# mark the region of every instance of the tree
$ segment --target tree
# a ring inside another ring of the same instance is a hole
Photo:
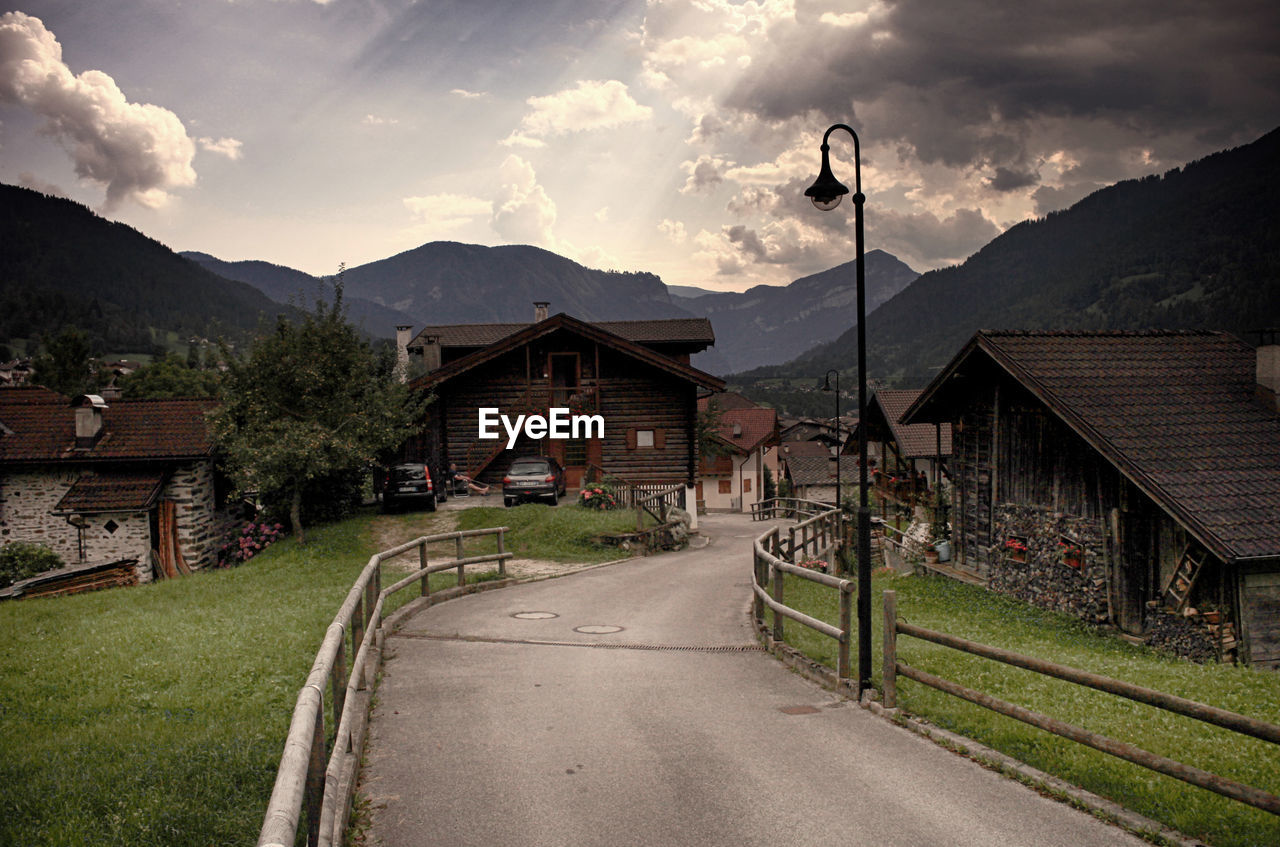
[[[138,369],[121,379],[120,386],[123,396],[127,399],[161,399],[217,397],[221,374],[217,370],[193,369],[179,354],[169,353]]]
[[[302,523],[304,494],[321,489],[329,499],[345,496],[358,489],[361,471],[373,463],[379,453],[404,441],[426,403],[413,401],[409,390],[377,358],[346,319],[341,274],[336,282],[334,304],[317,301],[315,309],[296,323],[279,316],[274,331],[256,340],[244,360],[223,351],[229,369],[224,373],[220,405],[209,417],[215,439],[225,454],[233,480],[242,491],[257,491],[267,506],[287,507],[292,530],[300,544],[306,542]]]
[[[105,381],[103,374],[95,370],[92,364],[92,351],[89,335],[74,327],[65,327],[59,334],[45,341],[42,353],[33,360],[34,379],[40,384],[69,397],[73,397],[92,392]]]

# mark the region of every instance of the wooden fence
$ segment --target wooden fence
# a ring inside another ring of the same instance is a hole
[[[830,503],[797,498],[776,497],[750,504],[753,522],[780,518],[809,517],[833,511],[835,507]]]
[[[371,696],[383,644],[383,608],[387,597],[417,582],[422,598],[429,595],[428,577],[433,573],[456,569],[458,591],[465,585],[465,567],[497,561],[499,572],[505,574],[505,561],[514,555],[504,551],[506,527],[428,535],[373,555],[354,583],[326,633],[305,684],[298,695],[284,749],[258,841],[259,847],[294,847],[302,813],[306,811],[307,844],[311,847],[342,845],[364,744]],[[420,568],[384,590],[381,586],[383,562],[417,548]],[[496,535],[497,553],[464,557],[464,539]],[[429,565],[428,544],[455,541],[455,558]],[[324,691],[330,689],[335,730],[332,748],[326,751],[327,730]],[[348,648],[355,657],[348,667]]]
[[[780,527],[774,527],[756,539],[753,546],[754,554],[753,583],[755,621],[763,629],[765,625],[764,608],[768,608],[773,611],[772,637],[777,643],[785,640],[784,619],[789,618],[837,640],[837,685],[849,679],[852,605],[852,599],[857,583],[810,568],[800,566],[798,562],[822,559],[832,564],[840,546],[840,512],[830,508],[789,528],[784,536]],[[832,587],[840,591],[839,626],[833,626],[785,605],[784,582],[787,574]]]
[[[1275,744],[1280,744],[1280,726],[1105,676],[1035,658],[919,627],[896,619],[896,591],[884,591],[883,670],[884,707],[896,708],[897,676],[903,676],[991,710],[1122,759],[1280,816],[1280,798],[1267,792],[1084,729],[963,686],[912,667],[897,659],[897,634],[902,634],[1140,702]]]

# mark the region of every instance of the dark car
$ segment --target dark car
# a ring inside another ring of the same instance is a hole
[[[504,506],[509,507],[526,500],[544,500],[553,505],[557,504],[559,496],[565,493],[566,487],[564,470],[554,458],[541,456],[515,458],[503,481]]]
[[[429,511],[434,511],[439,503],[445,502],[448,497],[448,486],[444,484],[442,474],[433,471],[429,465],[421,462],[396,464],[385,469],[382,492],[382,506],[384,511],[391,511],[403,505],[414,503],[424,504]]]

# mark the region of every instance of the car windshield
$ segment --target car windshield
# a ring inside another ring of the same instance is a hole
[[[550,473],[550,468],[547,462],[537,460],[516,461],[511,467],[510,475],[544,475]]]

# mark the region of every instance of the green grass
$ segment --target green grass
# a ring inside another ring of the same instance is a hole
[[[458,529],[472,529],[490,526],[506,526],[511,530],[506,539],[506,549],[520,558],[547,559],[568,562],[602,562],[625,557],[624,553],[615,548],[602,547],[590,540],[596,535],[628,533],[635,530],[635,510],[597,511],[567,504],[551,507],[539,504],[525,504],[511,508],[495,507],[470,508],[460,513]],[[656,523],[646,514],[646,528]],[[491,543],[479,549],[492,552]]]
[[[1041,610],[979,588],[939,577],[878,575],[873,581],[874,679],[881,685],[881,592],[890,587],[897,592],[899,617],[910,623],[1142,685],[1280,724],[1280,674],[1219,665],[1196,665],[1132,644],[1068,616]],[[1071,742],[899,676],[898,695],[901,709],[1010,755],[1218,847],[1249,847],[1280,844],[1280,818]],[[1158,709],[900,635],[899,661],[1011,702],[1229,778],[1280,795],[1280,750],[1276,746]],[[787,604],[830,622],[838,622],[837,592],[811,582],[788,578]],[[786,621],[787,640],[810,657],[835,667],[835,642],[793,622]]]
[[[83,845],[242,845],[256,842],[295,701],[333,614],[375,549],[373,522],[391,520],[391,538],[404,523],[406,541],[422,533],[408,531],[420,516],[376,517],[368,513],[337,524],[309,529],[305,548],[286,538],[238,568],[142,586],[60,598],[7,602],[0,610],[0,770],[0,844],[79,847]],[[581,561],[617,559],[618,551],[593,549],[582,540],[627,514],[601,515],[574,508],[526,506],[514,509],[471,509],[461,513],[468,529],[501,524],[512,527],[507,546],[521,556]],[[433,576],[435,590],[457,584],[452,571]],[[412,586],[396,595],[388,611],[417,595]],[[452,542],[436,551],[432,560],[454,555]],[[468,541],[465,554],[476,555],[486,543]],[[388,570],[383,586],[398,578]]]

